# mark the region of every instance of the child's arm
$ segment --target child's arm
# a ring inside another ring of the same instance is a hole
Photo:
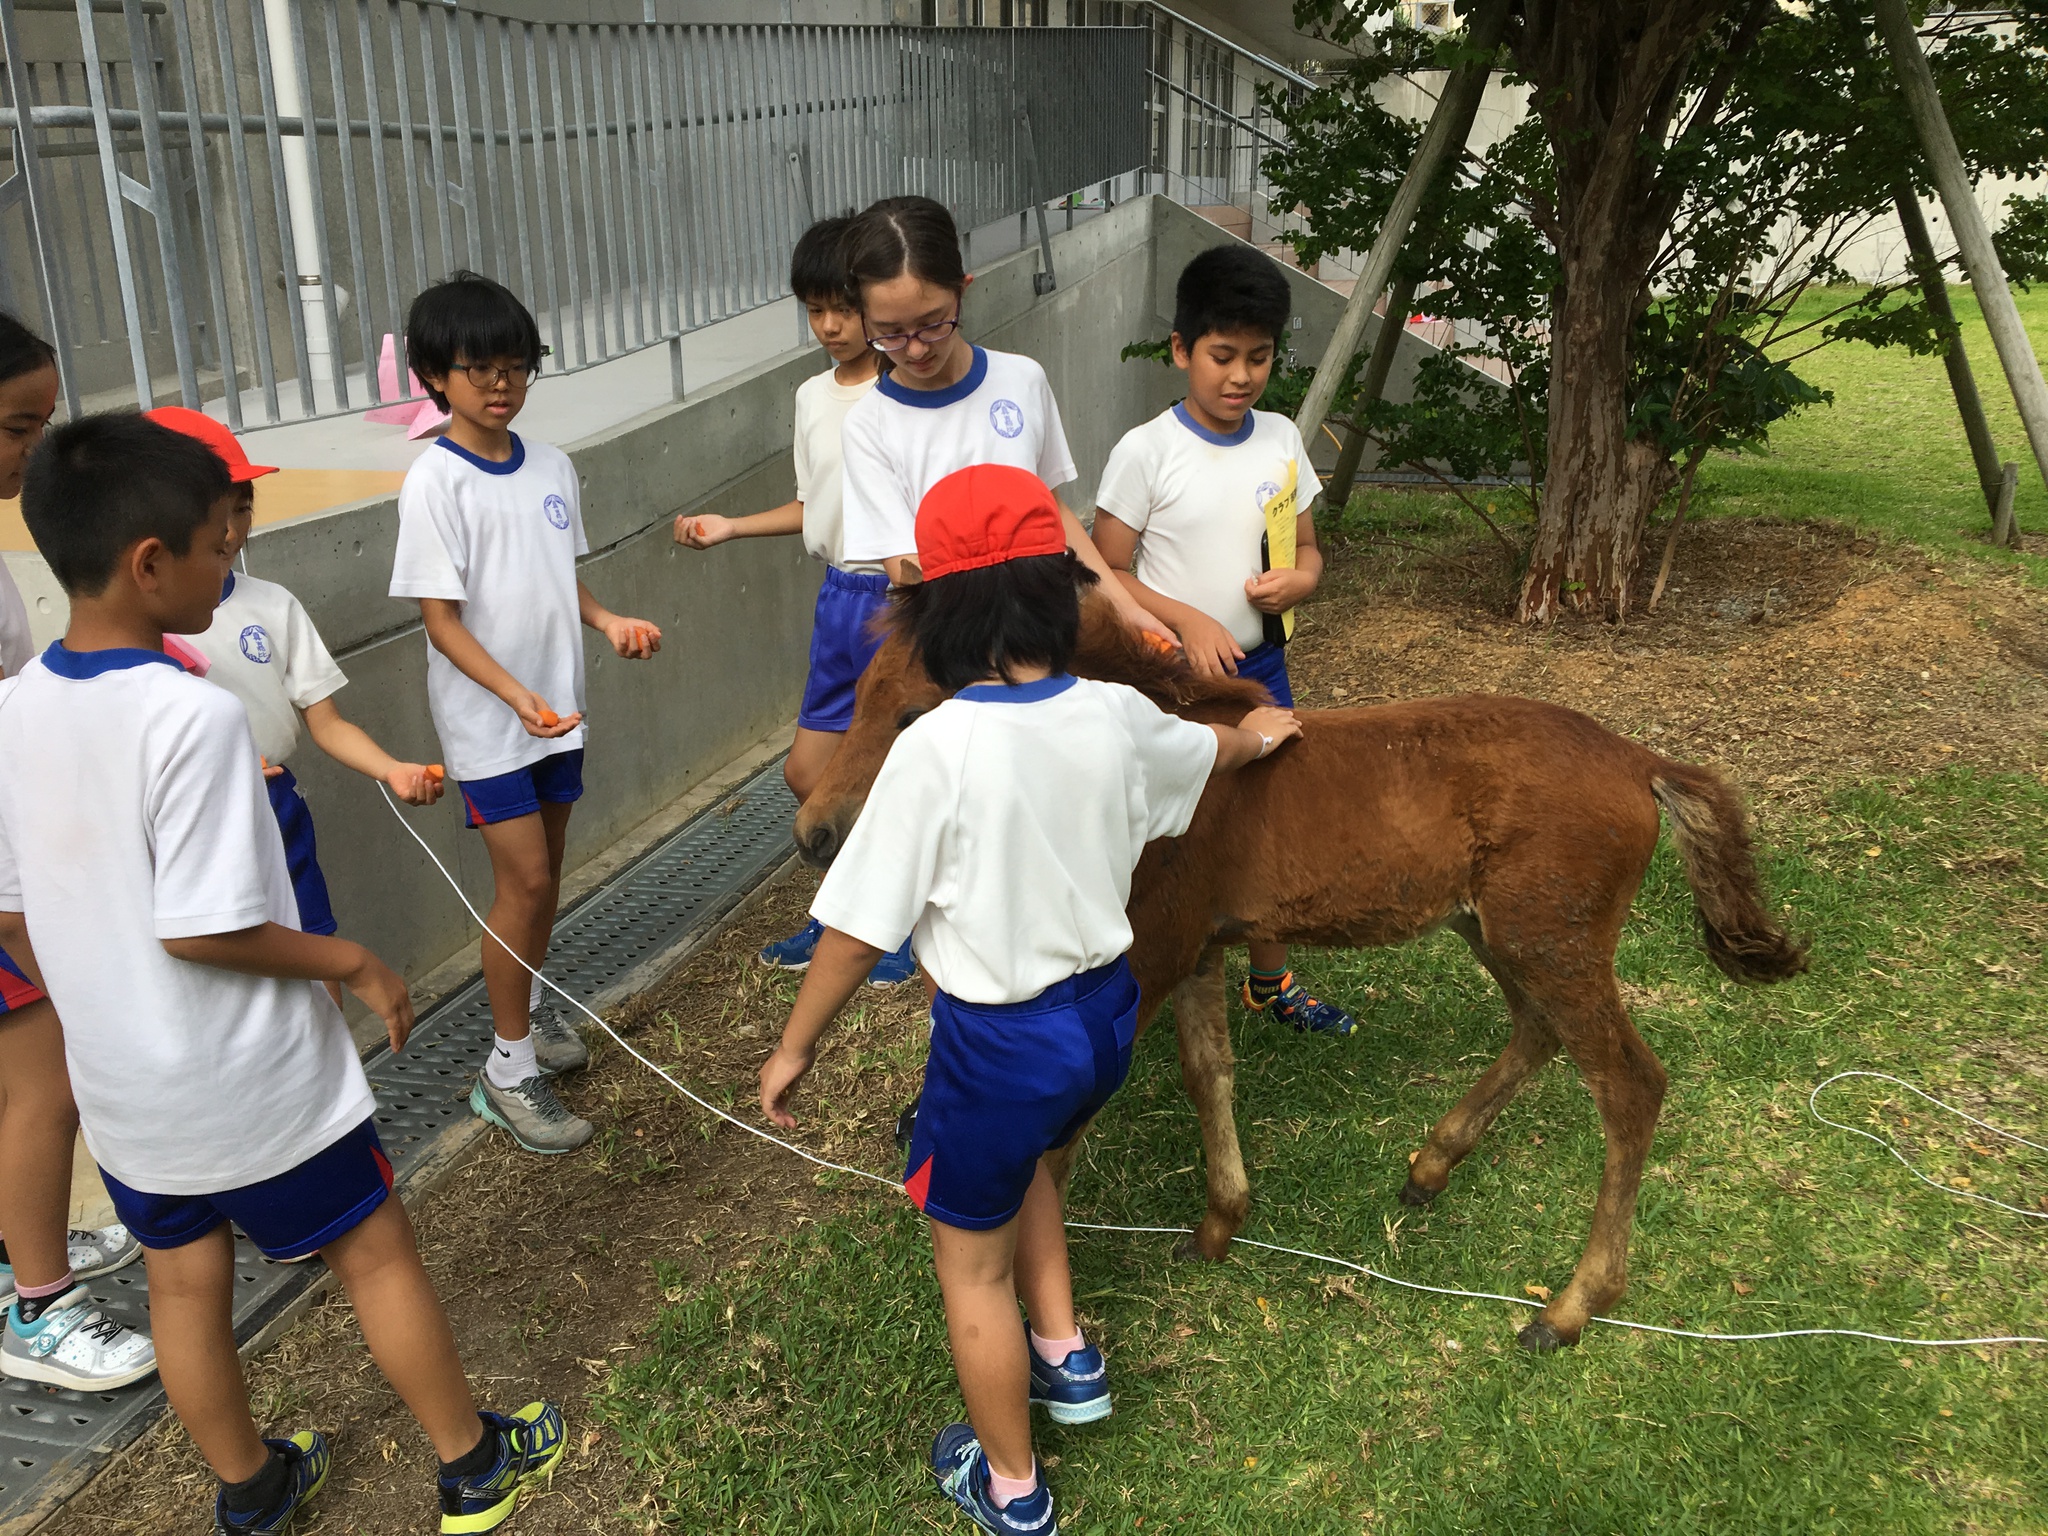
[[[1114,572],[1117,583],[1135,603],[1141,604],[1175,632],[1191,667],[1202,675],[1234,674],[1244,652],[1226,627],[1200,610],[1167,597],[1139,581],[1130,569],[1136,552],[1138,533],[1111,513],[1098,509],[1093,538],[1102,559]]]
[[[1274,706],[1263,706],[1248,713],[1237,726],[1211,725],[1219,741],[1211,776],[1233,771],[1249,763],[1270,755],[1284,743],[1303,734],[1301,724],[1292,711]]]
[[[790,535],[802,532],[803,502],[793,500],[774,509],[738,518],[731,518],[715,514],[677,515],[674,526],[674,542],[701,551],[735,538]]]
[[[167,953],[179,960],[257,976],[341,983],[384,1021],[393,1052],[402,1050],[414,1024],[413,1004],[403,980],[363,945],[336,937],[307,934],[274,922],[228,933],[159,940]]]
[[[461,623],[459,603],[451,599],[419,598],[423,622],[429,642],[461,672],[515,710],[529,735],[544,738],[560,737],[575,729],[582,719],[580,712],[559,717],[542,697],[528,689],[501,666]]]
[[[817,1042],[885,953],[829,925],[823,930],[779,1044],[760,1070],[760,1104],[766,1118],[786,1130],[798,1123],[787,1107],[787,1097],[813,1064]]]
[[[650,659],[660,648],[661,630],[649,621],[622,617],[604,608],[579,578],[577,585],[580,618],[583,624],[604,634],[620,657],[630,659]]]
[[[1252,606],[1264,613],[1278,615],[1304,601],[1316,589],[1324,569],[1323,558],[1316,540],[1312,514],[1306,510],[1297,516],[1295,567],[1269,570],[1246,582],[1246,595]]]
[[[342,717],[332,697],[318,701],[300,712],[308,731],[319,748],[340,764],[388,786],[408,803],[419,805],[435,804],[443,792],[443,779],[425,764],[400,762],[384,751],[365,730]]]
[[[1112,600],[1126,624],[1139,631],[1158,634],[1163,640],[1176,641],[1176,635],[1117,578],[1112,566],[1075,513],[1060,502],[1060,512],[1066,532],[1068,547],[1097,577],[1104,594]]]

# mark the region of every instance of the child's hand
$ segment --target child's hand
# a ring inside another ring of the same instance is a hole
[[[615,616],[604,623],[602,631],[620,657],[628,659],[650,659],[660,648],[661,630],[649,621]]]
[[[412,763],[396,763],[383,780],[407,804],[423,806],[435,804],[444,792],[445,772],[437,765],[424,765]]]
[[[1287,741],[1302,735],[1302,726],[1297,716],[1290,710],[1274,706],[1263,706],[1248,713],[1240,722],[1240,728],[1260,736],[1272,744],[1260,753],[1260,757],[1269,756]]]
[[[1267,571],[1246,582],[1246,595],[1251,604],[1262,613],[1277,615],[1297,606],[1315,590],[1317,583],[1315,576],[1298,569],[1281,568]]]
[[[1125,593],[1112,589],[1109,593],[1125,623],[1138,632],[1157,636],[1177,650],[1181,642],[1170,627]]]
[[[793,1129],[798,1123],[787,1107],[787,1098],[813,1064],[814,1056],[810,1053],[794,1053],[779,1045],[760,1069],[760,1104],[765,1117],[782,1129]]]
[[[393,1053],[402,1051],[414,1024],[414,1008],[405,983],[392,969],[367,949],[361,949],[361,960],[355,970],[341,978],[342,984],[383,1020]]]
[[[1238,663],[1246,654],[1224,626],[1205,615],[1192,616],[1180,633],[1179,639],[1190,666],[1198,675],[1236,675]]]
[[[544,739],[559,738],[574,730],[584,719],[580,712],[564,716],[557,715],[540,695],[529,692],[523,692],[508,699],[529,734]]]
[[[263,776],[267,779],[278,777],[285,771],[282,765],[273,765],[268,762],[267,757],[258,756]]]
[[[674,538],[676,543],[695,549],[707,549],[735,537],[735,525],[732,519],[716,514],[680,515],[675,519]]]

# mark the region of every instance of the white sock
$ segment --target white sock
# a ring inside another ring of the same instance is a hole
[[[491,1084],[502,1089],[516,1088],[520,1083],[538,1074],[539,1070],[533,1044],[530,1035],[513,1041],[494,1035],[492,1049],[485,1069]]]
[[[530,1013],[539,1009],[543,999],[543,989],[539,977],[535,976],[532,980],[529,998],[529,1007]]]

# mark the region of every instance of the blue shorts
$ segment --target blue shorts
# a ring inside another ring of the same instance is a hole
[[[1238,664],[1238,676],[1255,680],[1264,685],[1278,707],[1293,709],[1294,703],[1283,646],[1266,643],[1252,649]]]
[[[29,979],[4,951],[0,951],[0,1016],[46,999],[46,994]]]
[[[101,1175],[119,1220],[149,1249],[172,1249],[197,1241],[227,1220],[237,1225],[266,1256],[276,1261],[304,1258],[355,1228],[389,1197],[394,1177],[371,1120],[366,1120],[325,1149],[285,1173],[243,1187],[211,1195],[159,1195],[134,1190],[101,1169]]]
[[[808,672],[797,724],[803,729],[840,733],[848,731],[854,716],[855,686],[882,641],[874,619],[887,608],[888,581],[884,575],[852,573],[828,566],[816,601]]]
[[[1016,1218],[1043,1153],[1066,1145],[1088,1124],[1128,1075],[1140,993],[1124,958],[1051,986],[1033,999],[1010,1005],[974,1005],[940,992],[934,1000],[931,1046],[907,1164],[906,1191],[921,1211],[945,1225],[974,1231],[997,1228]]]
[[[581,748],[549,755],[532,764],[483,779],[461,781],[457,786],[464,802],[466,827],[475,828],[537,813],[543,803],[569,804],[579,800],[583,793],[582,771],[584,752]]]
[[[271,806],[279,826],[303,932],[331,936],[338,928],[325,878],[318,862],[314,824],[302,791],[288,768],[284,768],[266,781]]]

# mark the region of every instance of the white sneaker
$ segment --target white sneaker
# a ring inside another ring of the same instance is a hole
[[[587,1065],[590,1058],[588,1046],[566,1016],[556,999],[549,995],[539,1006],[532,1009],[529,1016],[530,1034],[539,1067],[548,1074],[560,1074],[580,1069]]]
[[[101,1229],[71,1229],[67,1234],[68,1260],[75,1280],[83,1280],[118,1270],[136,1261],[143,1254],[143,1245],[125,1226],[118,1223]],[[0,1265],[0,1306],[5,1306],[16,1295],[16,1280],[11,1266]]]
[[[82,1391],[105,1391],[133,1384],[157,1371],[155,1349],[149,1336],[103,1313],[82,1285],[67,1293],[41,1315],[26,1336],[19,1330],[12,1314],[0,1330],[0,1374],[13,1379],[41,1382]]]

